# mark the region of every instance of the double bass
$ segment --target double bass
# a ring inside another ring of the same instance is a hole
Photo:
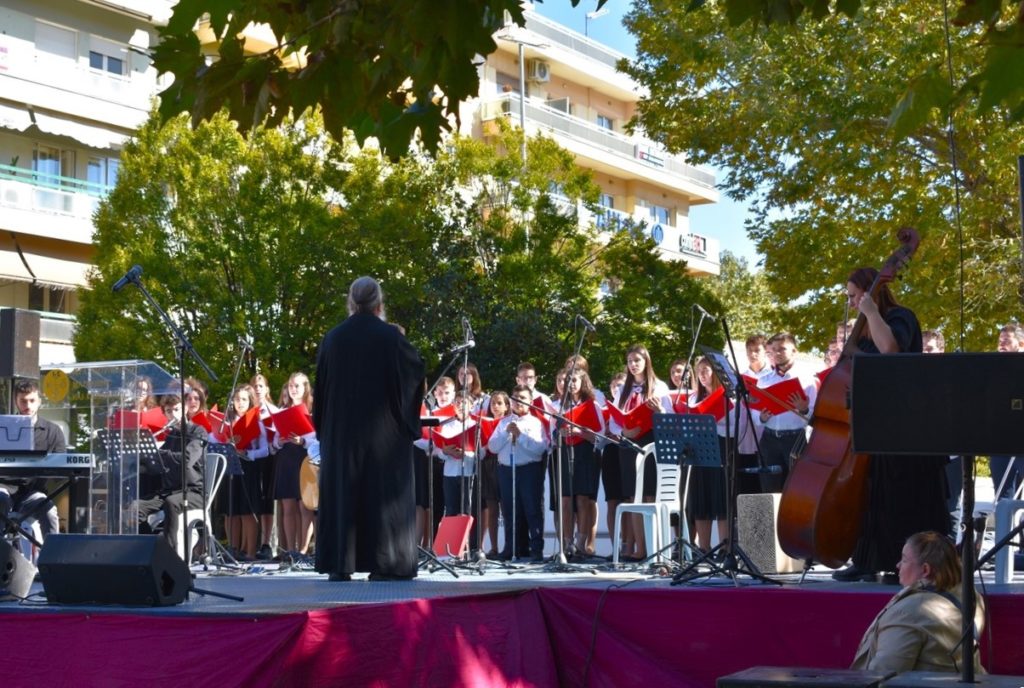
[[[849,395],[853,355],[858,352],[857,343],[866,325],[865,315],[859,314],[839,360],[822,382],[810,422],[812,432],[806,445],[795,461],[783,489],[778,516],[778,538],[783,549],[790,557],[817,561],[832,568],[843,566],[852,553],[860,534],[867,494],[868,456],[851,452]],[[888,259],[864,297],[875,299],[880,288],[894,279],[916,250],[919,243],[918,233],[913,228],[902,227],[897,234],[901,245]]]

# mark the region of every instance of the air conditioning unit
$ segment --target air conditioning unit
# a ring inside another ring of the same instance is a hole
[[[529,80],[536,82],[545,83],[550,80],[550,66],[548,62],[538,59],[527,61],[527,70]]]

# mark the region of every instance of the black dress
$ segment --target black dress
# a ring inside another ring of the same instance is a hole
[[[914,533],[929,530],[947,533],[949,529],[949,513],[946,507],[948,489],[945,472],[948,456],[872,454],[870,458],[868,473],[868,506],[863,517],[861,535],[852,554],[853,566],[869,571],[895,571],[906,539]],[[891,329],[901,353],[920,353],[922,349],[921,329],[913,312],[903,307],[894,307],[882,317]],[[858,342],[858,349],[865,354],[878,354],[879,350],[871,339],[863,338]]]
[[[319,348],[315,385],[313,420],[321,446],[320,501],[315,569],[323,573],[348,574],[359,571],[399,577],[414,577],[417,566],[413,441],[420,436],[419,414],[423,393],[424,365],[418,353],[397,328],[368,313],[355,313],[326,334]]]

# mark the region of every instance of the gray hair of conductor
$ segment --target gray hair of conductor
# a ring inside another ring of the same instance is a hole
[[[347,304],[349,314],[366,313],[377,315],[383,319],[384,312],[383,307],[383,295],[380,285],[374,278],[367,276],[361,276],[352,282],[348,293]]]

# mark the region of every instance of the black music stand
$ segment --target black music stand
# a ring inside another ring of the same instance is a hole
[[[679,490],[680,494],[680,521],[685,523],[690,467],[719,467],[721,463],[717,432],[713,416],[686,414],[653,414],[653,430],[656,450],[655,459],[657,463],[678,464],[680,468]],[[680,535],[643,561],[653,560],[667,550],[678,548],[679,556],[678,566],[682,569],[686,547],[699,553],[694,545],[682,536],[682,528],[680,525]],[[682,466],[687,466],[687,478],[682,480]]]
[[[963,513],[973,516],[975,496],[974,485],[974,460],[976,455],[1024,454],[1024,438],[1020,431],[1024,413],[1024,357],[1016,353],[978,353],[859,355],[853,357],[851,385],[851,437],[854,451],[858,453],[961,455],[963,459]],[[974,531],[969,518],[962,520],[962,617],[963,643],[973,654],[963,662],[961,679],[963,683],[974,683],[975,621],[976,603],[974,587]]]
[[[433,551],[434,508],[433,479],[434,460],[433,453],[433,432],[429,431],[428,435],[426,455],[428,479],[428,511],[425,521],[428,538],[428,547],[424,548],[417,543],[417,548],[420,558],[417,568],[427,567],[431,573],[438,568],[442,568],[449,572],[455,579],[459,577],[456,571],[448,564],[440,560]],[[431,428],[439,426],[444,419],[436,416],[425,416],[420,418],[420,427]]]

